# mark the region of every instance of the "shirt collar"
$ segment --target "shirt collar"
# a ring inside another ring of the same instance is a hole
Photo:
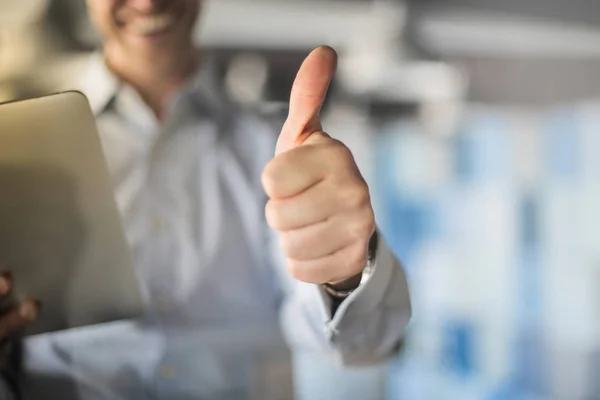
[[[205,58],[196,72],[192,75],[175,96],[172,107],[184,100],[190,100],[190,106],[215,117],[220,117],[226,114],[232,107],[218,81],[217,70],[214,59]],[[76,89],[80,91],[87,97],[93,112],[96,116],[101,115],[112,102],[126,86],[108,67],[101,52],[95,52],[91,57],[88,65]]]
[[[96,52],[91,57],[77,88],[80,91],[86,96],[90,104],[92,110],[95,115],[101,114],[118,93],[122,85],[121,81],[109,70],[106,64],[102,53]]]

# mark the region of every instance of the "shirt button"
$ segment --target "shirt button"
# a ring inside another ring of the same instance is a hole
[[[163,379],[168,380],[172,379],[175,377],[176,373],[174,366],[170,364],[163,364],[160,368],[160,375]]]
[[[326,321],[324,325],[324,332],[331,337],[335,336],[339,334],[339,330],[335,327],[333,321]]]
[[[154,215],[152,219],[152,229],[154,233],[162,233],[164,230],[164,221],[162,217],[158,215]]]

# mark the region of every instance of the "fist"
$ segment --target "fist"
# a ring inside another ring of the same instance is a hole
[[[266,206],[266,218],[271,228],[279,232],[281,246],[291,275],[300,281],[319,284],[328,283],[348,288],[345,282],[358,282],[367,261],[368,243],[375,229],[375,221],[367,185],[360,173],[349,149],[339,141],[332,138],[323,131],[319,116],[328,88],[336,69],[337,56],[333,48],[321,47],[314,50],[302,64],[291,91],[289,113],[278,140],[274,158],[266,165],[262,177],[262,183],[269,200]]]

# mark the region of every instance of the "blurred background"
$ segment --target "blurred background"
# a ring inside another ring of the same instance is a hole
[[[340,54],[339,71],[325,110],[326,129],[349,144],[369,181],[380,226],[389,243],[405,262],[415,312],[403,347],[389,365],[365,369],[340,369],[303,354],[294,359],[294,389],[297,399],[483,400],[524,399],[600,400],[600,80],[600,2],[596,0],[403,0],[209,0],[197,34],[198,42],[217,59],[223,84],[231,96],[250,107],[269,108],[285,102],[297,68],[308,51],[319,43],[333,45]],[[70,87],[72,79],[82,72],[89,53],[98,48],[98,39],[88,23],[83,0],[0,0],[0,101],[33,96]]]

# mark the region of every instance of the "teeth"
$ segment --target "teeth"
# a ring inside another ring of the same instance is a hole
[[[165,30],[171,26],[175,22],[175,18],[170,14],[163,14],[159,15],[155,15],[142,17],[138,17],[133,21],[129,23],[128,30],[135,34],[142,35],[149,35],[158,33]]]

